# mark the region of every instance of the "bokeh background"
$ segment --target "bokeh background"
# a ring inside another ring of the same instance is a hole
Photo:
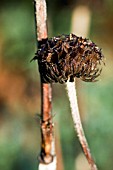
[[[40,114],[40,82],[38,70],[36,62],[30,63],[30,59],[32,59],[36,50],[36,39],[35,32],[34,11],[33,0],[11,0],[9,1],[5,0],[0,2],[0,170],[36,170],[38,164],[37,157],[40,151],[40,120],[38,114]],[[113,1],[111,0],[53,0],[47,0],[48,14],[48,29],[50,37],[64,33],[65,34],[69,34],[72,30],[73,21],[72,20],[74,12],[78,7],[83,6],[87,8],[89,12],[88,15],[90,19],[87,36],[102,48],[106,61],[106,66],[104,66],[102,74],[99,81],[95,83],[87,83],[77,80],[77,89],[79,105],[82,121],[89,144],[93,155],[100,170],[113,170]],[[88,170],[87,162],[83,154],[75,132],[73,126],[73,124],[70,112],[69,103],[64,85],[54,84],[53,87],[53,112],[56,131],[56,141],[58,157],[58,170]],[[82,18],[78,20],[82,23]],[[86,15],[87,11],[82,14]]]

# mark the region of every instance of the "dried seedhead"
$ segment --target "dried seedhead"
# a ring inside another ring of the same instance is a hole
[[[96,81],[96,79],[100,74],[102,70],[101,64],[104,63],[103,59],[104,57],[101,52],[101,49],[94,43],[90,40],[85,38],[79,37],[73,34],[69,34],[71,35],[63,35],[51,38],[52,39],[46,39],[44,43],[42,40],[39,50],[36,53],[35,58],[34,56],[33,60],[37,59],[38,61],[39,66],[39,70],[41,77],[41,81],[44,83],[50,83],[54,82],[65,83],[69,78],[69,81],[73,82],[75,77],[82,79],[84,81],[88,82],[92,82]]]

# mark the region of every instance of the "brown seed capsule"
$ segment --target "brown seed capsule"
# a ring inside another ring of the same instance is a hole
[[[35,58],[34,56],[33,60],[37,59],[38,61],[39,67],[39,71],[41,75],[41,81],[44,83],[50,83],[55,82],[64,83],[68,80],[72,82],[73,82],[75,77],[82,79],[84,81],[88,82],[92,82],[96,81],[96,79],[100,74],[102,70],[101,64],[102,62],[104,63],[103,59],[104,57],[102,53],[101,54],[101,50],[96,44],[89,40],[85,38],[79,37],[73,34],[69,34],[71,35],[63,35],[55,37],[48,39],[41,44],[39,49],[36,53]]]

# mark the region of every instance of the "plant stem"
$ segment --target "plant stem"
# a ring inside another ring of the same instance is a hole
[[[47,32],[47,16],[46,5],[46,1],[44,0],[34,0],[35,15],[36,29],[37,41],[41,41],[42,39],[46,39],[48,37]]]
[[[41,150],[39,160],[39,170],[56,170],[56,164],[55,147],[53,130],[52,114],[51,116],[52,102],[51,104],[52,98],[52,89],[51,84],[46,84],[41,82]],[[36,29],[37,41],[37,47],[39,46],[38,43],[40,41],[47,38],[47,23],[46,25],[47,20],[46,3],[46,1],[44,0],[34,0],[35,14]]]
[[[81,145],[84,153],[91,167],[91,170],[97,170],[97,167],[93,159],[88,145],[84,132],[81,121],[80,116],[78,105],[77,98],[76,90],[75,86],[75,82],[70,82],[68,81],[66,85],[67,85],[67,91],[70,103],[71,111],[72,116],[74,124],[74,127],[77,133],[77,135],[79,139]]]

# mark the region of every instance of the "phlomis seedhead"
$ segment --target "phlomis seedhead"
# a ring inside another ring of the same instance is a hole
[[[73,34],[69,34],[71,35],[62,35],[54,37],[50,39],[42,40],[42,42],[40,42],[40,47],[36,53],[35,58],[34,56],[33,60],[38,60],[39,67],[39,71],[41,76],[41,81],[44,83],[56,83],[54,82],[64,83],[68,81],[73,82],[75,77],[79,78],[84,81],[88,82],[92,82],[97,81],[97,78],[100,74],[102,70],[102,63],[104,63],[104,57],[102,53],[100,48],[93,42],[90,40],[85,38],[79,37]]]

